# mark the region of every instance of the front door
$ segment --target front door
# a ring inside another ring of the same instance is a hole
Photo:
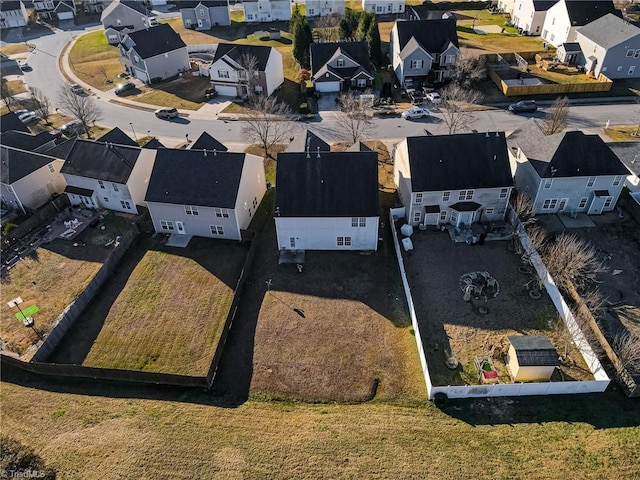
[[[604,197],[594,196],[589,207],[588,212],[589,215],[597,215],[602,213],[604,206],[606,198]]]
[[[179,221],[176,221],[176,230],[178,234],[183,234],[184,236],[185,232],[186,234],[183,222]]]

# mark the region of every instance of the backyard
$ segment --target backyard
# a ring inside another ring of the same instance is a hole
[[[425,232],[416,233],[412,238],[414,250],[403,255],[432,382],[436,385],[478,384],[478,374],[474,361],[476,357],[491,356],[502,384],[511,382],[503,357],[508,346],[507,335],[547,335],[563,357],[566,347],[571,361],[561,363],[552,380],[583,380],[592,378],[580,354],[566,338],[563,330],[554,328],[558,315],[544,289],[532,297],[529,292],[536,284],[535,273],[530,266],[523,264],[518,256],[509,250],[507,241],[493,241],[481,246],[468,246],[463,243],[454,243],[446,232]],[[464,275],[473,272],[487,272],[499,283],[496,297],[463,299],[462,280]],[[446,362],[453,356],[459,361],[457,368],[448,368]]]
[[[143,238],[123,257],[119,269],[82,315],[49,360],[54,363],[73,363],[87,366],[138,370],[189,375],[206,375],[216,350],[231,304],[235,287],[246,255],[247,247],[234,242],[200,238],[194,238],[186,249],[176,249],[164,246],[158,239]]]

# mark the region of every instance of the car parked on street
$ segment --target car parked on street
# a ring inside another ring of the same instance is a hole
[[[508,110],[517,113],[533,113],[537,111],[537,105],[535,100],[525,100],[509,105]]]
[[[72,84],[71,83],[70,88],[73,93],[79,94],[83,94],[84,92],[84,91],[83,87],[78,84]]]
[[[164,119],[169,119],[169,120],[178,116],[178,111],[176,108],[164,107],[166,108],[161,108],[154,111],[154,113],[157,118]]]
[[[74,136],[81,132],[83,125],[82,121],[77,119],[66,123],[59,129],[61,133],[68,137]]]
[[[130,82],[128,82],[117,85],[114,91],[115,94],[119,96],[123,95],[130,91],[134,90],[136,88],[134,84]]]
[[[417,107],[419,108],[413,108],[402,112],[401,117],[406,120],[418,118],[424,118],[428,117],[430,113],[428,109]]]
[[[21,63],[20,62],[20,67],[21,71],[31,71],[32,69],[32,68],[26,61]]]

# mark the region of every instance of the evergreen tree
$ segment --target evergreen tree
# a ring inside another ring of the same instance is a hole
[[[293,56],[302,68],[309,68],[309,49],[312,42],[312,31],[305,17],[301,17],[295,24],[292,32],[293,40]]]
[[[340,22],[339,33],[340,31],[340,38],[344,39],[353,37],[358,26],[360,18],[361,12],[355,12],[350,9],[346,9],[346,13]]]
[[[377,22],[374,18],[370,25],[368,30],[366,39],[369,45],[369,49],[370,57],[374,65],[381,66],[383,62],[380,36]]]
[[[366,39],[369,28],[372,21],[372,16],[375,17],[375,14],[366,12],[361,12],[359,18],[357,28],[355,34],[355,39],[358,41],[362,41]]]

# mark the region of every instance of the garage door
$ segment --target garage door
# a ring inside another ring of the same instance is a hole
[[[23,21],[24,20],[19,19],[9,19],[8,26],[11,27],[17,27],[22,26],[27,24]]]
[[[215,89],[218,93],[218,95],[223,96],[237,97],[237,90],[235,86],[225,86],[215,85]]]
[[[60,12],[57,14],[59,20],[72,20],[74,19],[74,15],[73,12]]]
[[[319,92],[339,92],[340,90],[340,83],[341,82],[338,81],[334,82],[317,82],[315,85],[316,90]]]
[[[134,76],[140,80],[146,83],[148,82],[148,76],[146,72],[141,70],[137,69],[134,68]]]

